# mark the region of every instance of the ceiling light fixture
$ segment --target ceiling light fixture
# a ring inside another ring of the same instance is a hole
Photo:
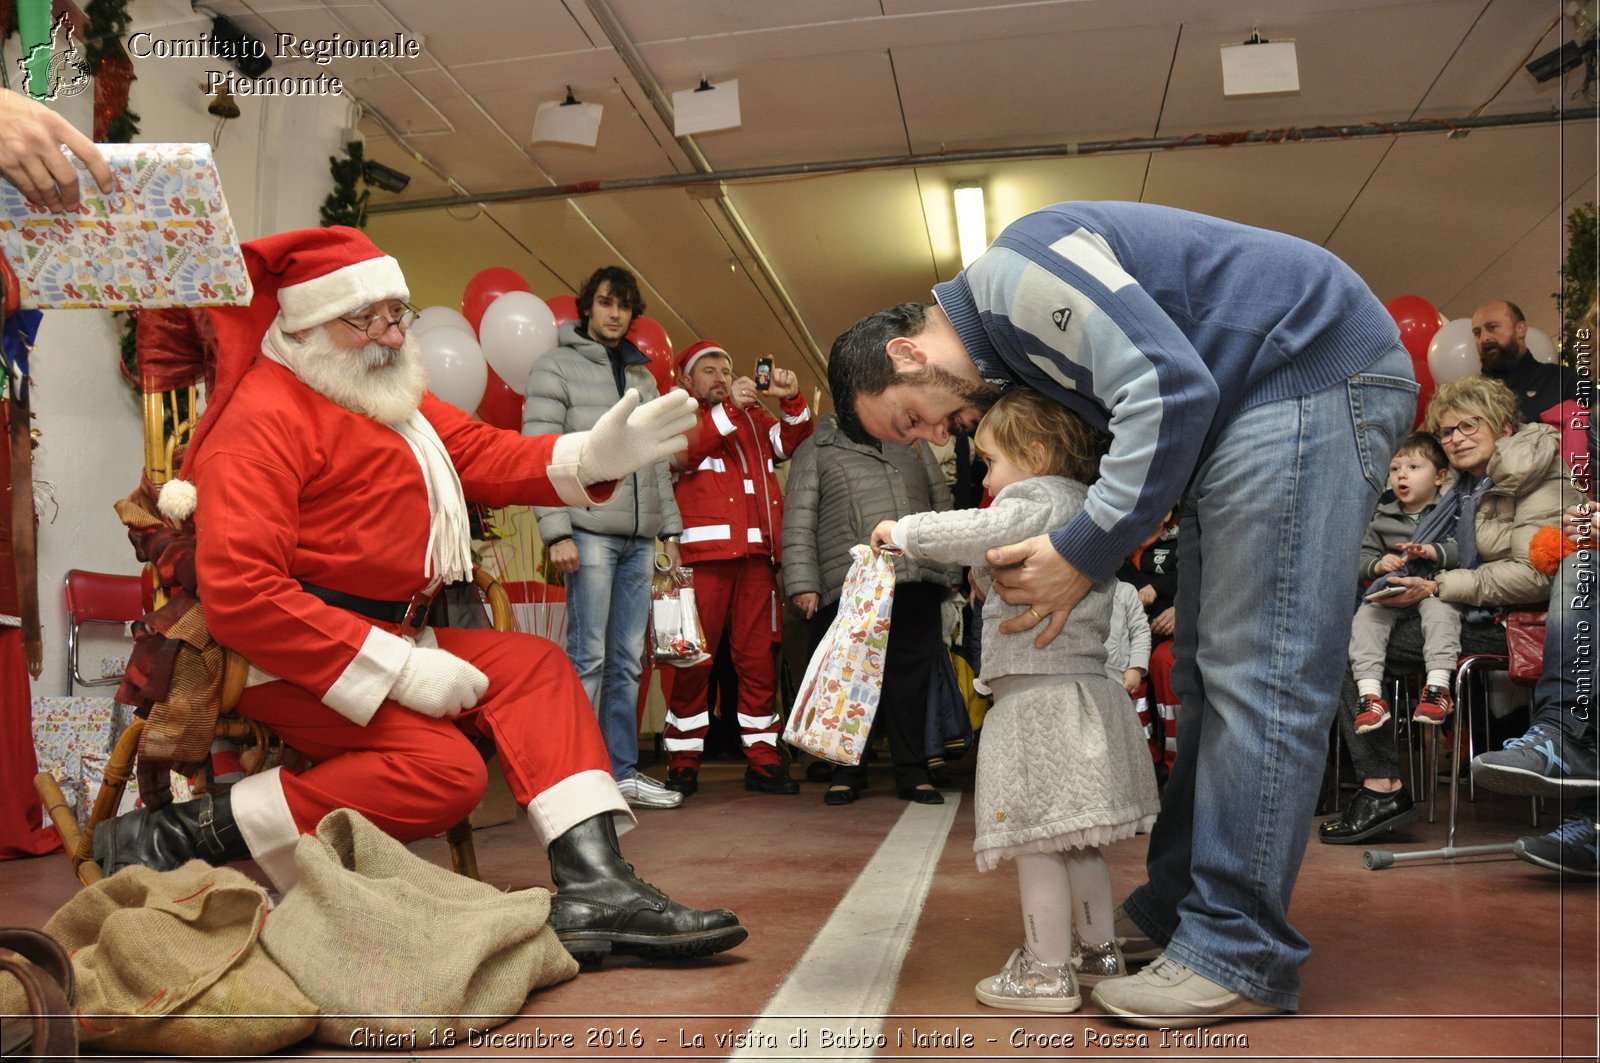
[[[988,245],[986,212],[983,186],[973,184],[956,186],[952,194],[961,262],[963,270],[984,251]]]
[[[600,104],[580,102],[575,96],[571,86],[567,86],[566,98],[560,101],[546,101],[537,108],[531,139],[533,143],[546,142],[563,143],[592,148],[596,146],[603,108]]]
[[[713,85],[703,75],[696,89],[675,91],[672,95],[674,118],[674,136],[679,137],[741,126],[741,120],[738,83],[737,79]]]
[[[1251,95],[1291,93],[1299,91],[1296,49],[1293,41],[1270,41],[1262,37],[1258,30],[1253,30],[1251,36],[1240,45],[1227,45],[1220,47],[1223,73],[1223,92],[1225,97]]]

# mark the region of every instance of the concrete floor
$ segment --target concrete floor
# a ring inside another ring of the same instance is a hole
[[[1294,901],[1292,918],[1316,949],[1303,971],[1303,1007],[1295,1016],[1224,1024],[1164,1037],[1106,1020],[1088,1000],[1077,1015],[1050,1018],[996,1012],[974,1002],[973,984],[999,969],[1021,938],[1014,879],[1009,867],[981,876],[972,864],[971,762],[953,764],[961,804],[953,812],[897,801],[884,774],[854,806],[825,807],[821,784],[805,783],[798,797],[746,794],[739,763],[708,763],[700,792],[677,810],[643,811],[622,847],[641,874],[687,904],[732,907],[750,929],[750,939],[726,954],[696,963],[609,962],[529,998],[520,1017],[492,1031],[496,1041],[429,1049],[424,1028],[414,1049],[359,1052],[305,1043],[272,1058],[365,1058],[829,1059],[899,1056],[940,1059],[1591,1059],[1597,1057],[1597,895],[1594,881],[1568,880],[1506,856],[1410,864],[1375,872],[1363,867],[1363,848],[1310,845]],[[3,923],[38,926],[78,888],[63,855],[0,863]],[[476,848],[483,879],[505,889],[549,884],[547,868],[523,822],[478,830]],[[1530,830],[1527,800],[1482,795],[1464,808],[1457,846],[1508,841]],[[1108,849],[1118,897],[1141,881],[1145,837]],[[1438,848],[1446,831],[1440,823],[1415,822],[1385,840],[1395,850]],[[442,840],[412,846],[427,859],[448,862]],[[901,888],[929,869],[925,895]],[[810,1014],[788,1011],[797,1001],[828,1010]],[[1541,830],[1555,825],[1561,809],[1549,807]],[[727,1040],[755,1030],[745,1049]],[[774,1004],[781,1013],[753,1022]],[[788,1042],[804,1030],[803,1048]]]

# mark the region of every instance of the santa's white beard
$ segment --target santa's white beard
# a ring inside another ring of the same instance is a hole
[[[401,424],[417,411],[426,386],[426,371],[416,339],[407,332],[401,347],[393,350],[372,341],[356,351],[338,346],[323,328],[313,328],[302,342],[285,335],[279,348],[284,363],[305,384],[337,404],[386,425]]]

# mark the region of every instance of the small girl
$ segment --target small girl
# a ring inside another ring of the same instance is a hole
[[[1159,808],[1146,742],[1120,684],[1105,674],[1106,644],[1112,600],[1107,586],[1092,591],[1075,607],[1062,634],[1042,651],[1032,644],[1037,632],[1001,633],[1000,624],[1027,611],[989,594],[983,606],[983,682],[995,695],[979,745],[975,801],[977,861],[980,871],[992,870],[1005,858],[1015,859],[1021,893],[1025,939],[1000,972],[976,984],[977,1000],[993,1007],[1064,1013],[1080,1008],[1079,982],[1089,985],[1127,973],[1114,933],[1111,874],[1099,847],[1149,828]],[[990,588],[985,552],[1063,526],[1083,507],[1089,481],[1096,475],[1099,450],[1092,429],[1062,407],[1030,389],[1007,392],[984,417],[976,433],[976,447],[989,463],[984,485],[994,499],[988,509],[920,513],[876,526],[872,546],[894,545],[913,557],[970,565],[981,592]]]

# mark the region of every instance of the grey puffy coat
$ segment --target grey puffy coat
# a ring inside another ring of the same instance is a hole
[[[782,543],[784,591],[788,597],[817,592],[825,606],[838,600],[850,565],[850,547],[868,542],[873,529],[883,520],[896,520],[916,512],[951,509],[952,493],[930,448],[921,441],[914,447],[882,442],[881,449],[853,442],[838,427],[834,413],[821,418],[813,435],[798,447],[792,459],[785,494]],[[958,568],[901,556],[896,561],[896,582],[926,582],[949,586],[959,579]]]
[[[563,322],[559,333],[563,345],[539,358],[529,376],[523,414],[523,434],[528,436],[586,431],[620,399],[607,348],[578,331],[576,322]],[[547,544],[570,537],[573,529],[602,534],[649,538],[681,534],[682,524],[672,488],[668,463],[659,462],[619,481],[612,499],[596,507],[534,507],[542,540]],[[637,389],[643,403],[658,397],[657,384],[648,369],[648,359],[626,339],[622,343],[626,386]]]

